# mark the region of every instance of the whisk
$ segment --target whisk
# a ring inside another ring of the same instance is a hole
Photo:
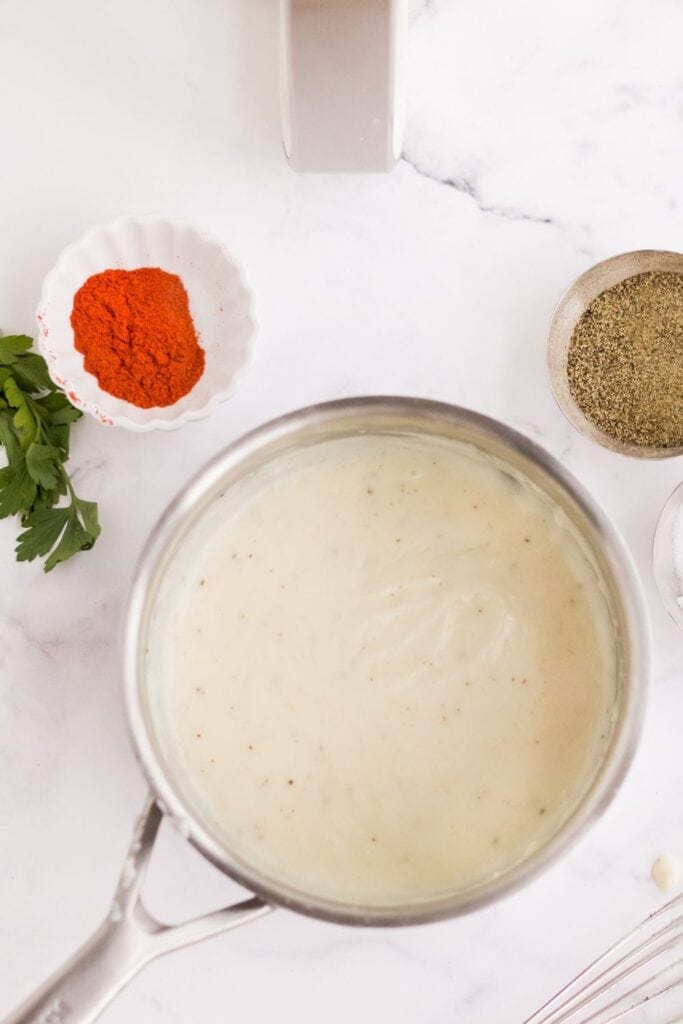
[[[683,1024],[683,907],[683,893],[664,905],[602,954],[529,1018],[523,1024],[614,1024],[619,1021],[626,1021],[630,1024]]]

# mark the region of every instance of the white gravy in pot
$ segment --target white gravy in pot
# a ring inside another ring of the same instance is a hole
[[[319,897],[378,906],[453,894],[507,870],[545,842],[572,812],[594,775],[611,735],[616,688],[614,630],[599,573],[569,520],[535,485],[468,445],[415,436],[372,435],[328,441],[280,457],[224,492],[180,547],[157,596],[149,634],[147,664],[155,726],[167,763],[213,830],[238,856],[271,877]]]

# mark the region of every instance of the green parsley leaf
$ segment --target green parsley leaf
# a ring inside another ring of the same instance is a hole
[[[59,448],[63,453],[63,461],[67,460],[69,453],[69,425],[45,426],[43,429],[43,433],[49,443]]]
[[[5,405],[5,412],[0,405],[0,444],[4,446],[7,457],[8,463],[10,467],[23,457],[19,443],[12,424],[12,415],[7,405]]]
[[[43,556],[49,552],[57,542],[67,523],[71,514],[71,507],[36,510],[28,515],[25,522],[27,529],[19,535],[16,549],[17,561],[32,561],[38,556]]]
[[[28,471],[25,458],[0,470],[0,519],[13,515],[20,514],[24,510],[31,508],[37,496],[37,486]]]
[[[55,386],[49,375],[45,361],[42,357],[33,353],[27,353],[20,359],[16,359],[12,366],[12,372],[20,386],[29,392],[36,393],[47,390],[53,393]],[[0,339],[1,346],[3,339]]]
[[[62,392],[56,391],[33,400],[34,408],[42,419],[43,423],[43,432],[49,443],[61,449],[66,460],[69,453],[69,425],[81,418],[82,413],[72,405]]]
[[[16,410],[13,420],[13,425],[19,437],[22,448],[26,450],[37,437],[38,427],[32,405],[32,398],[22,391],[14,376],[10,376],[5,382],[3,388],[6,399],[9,405]]]
[[[49,445],[33,442],[29,447],[26,453],[26,463],[28,471],[33,480],[45,490],[52,490],[57,487],[61,476],[61,465],[62,453],[59,448]]]
[[[39,486],[36,499],[33,505],[33,511],[48,509],[57,504],[61,496],[67,493],[66,483],[62,474],[62,478],[58,487],[50,491]],[[21,518],[22,526],[28,526],[27,520],[32,513],[24,513]]]
[[[46,561],[44,566],[45,572],[49,572],[59,563],[66,560],[80,551],[92,548],[99,533],[99,524],[97,528],[97,534],[93,535],[83,524],[80,515],[79,502],[75,502],[68,510],[68,517],[65,529],[57,546]],[[53,509],[53,513],[61,510]]]
[[[66,395],[60,391],[54,391],[35,400],[37,405],[43,410],[52,414],[65,410],[69,410],[73,414],[75,419],[80,418],[82,414],[79,410],[72,406]]]
[[[45,571],[49,572],[58,564],[80,551],[91,549],[100,532],[95,503],[74,499],[71,506],[37,510],[29,515],[26,520],[26,529],[20,534],[16,549],[17,561],[31,561],[37,557],[45,555],[54,548],[45,565]]]
[[[10,336],[0,337],[0,364],[7,365],[11,365],[16,361],[16,357],[27,352],[31,349],[33,343],[31,338],[27,336],[18,335],[16,336]]]
[[[79,515],[85,529],[92,538],[94,543],[101,531],[98,516],[98,507],[96,503],[83,500],[84,499],[76,499],[76,503]]]
[[[62,408],[57,407],[53,408],[43,405],[44,399],[40,399],[35,401],[40,413],[44,412],[46,421],[50,424],[55,426],[66,425],[76,421],[82,417],[82,413],[77,409],[68,403]],[[46,398],[60,398],[63,396],[56,394],[46,396]]]

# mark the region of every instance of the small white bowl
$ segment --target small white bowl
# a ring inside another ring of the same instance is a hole
[[[44,282],[38,310],[39,347],[46,360],[51,377],[79,409],[96,417],[100,422],[140,432],[156,429],[172,429],[207,416],[214,406],[231,395],[250,358],[256,327],[253,298],[240,267],[220,243],[187,225],[150,218],[137,219],[121,218],[110,224],[93,228],[84,237],[64,250]],[[88,277],[108,269],[135,269],[141,267],[157,267],[180,276],[188,293],[191,315],[206,358],[204,373],[192,390],[171,406],[142,409],[101,390],[95,377],[84,369],[82,354],[76,350],[70,319],[75,294]]]

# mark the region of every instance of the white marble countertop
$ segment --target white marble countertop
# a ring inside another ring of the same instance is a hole
[[[549,314],[563,289],[589,264],[619,251],[644,247],[683,248],[683,73],[680,60],[683,8],[676,0],[576,0],[572,3],[429,0],[412,4],[409,46],[409,115],[404,158],[390,177],[297,177],[282,159],[277,106],[277,14],[275,0],[121,0],[115,5],[76,0],[0,3],[0,323],[5,330],[31,332],[41,281],[62,247],[90,226],[126,212],[184,217],[222,237],[248,267],[263,325],[253,367],[232,402],[178,434],[137,436],[82,421],[74,432],[72,463],[83,496],[100,501],[103,534],[95,549],[44,577],[39,566],[13,562],[14,523],[0,522],[0,1013],[7,1011],[93,929],[104,914],[145,788],[131,752],[123,717],[118,632],[133,565],[152,522],[191,471],[239,433],[285,410],[324,399],[369,392],[410,393],[460,403],[500,418],[556,453],[603,505],[627,539],[643,577],[654,633],[653,689],[642,746],[625,785],[604,819],[561,863],[515,897],[464,919],[399,931],[355,931],[279,912],[247,928],[166,957],[147,968],[102,1016],[108,1024],[217,1021],[390,1021],[394,1024],[518,1021],[595,952],[663,899],[648,876],[652,860],[665,849],[683,858],[681,724],[683,720],[683,635],[668,620],[654,590],[649,551],[658,512],[683,473],[681,459],[652,464],[625,460],[589,445],[563,421],[545,382],[544,343]],[[238,891],[166,827],[149,875],[149,904],[170,919],[222,904]]]

